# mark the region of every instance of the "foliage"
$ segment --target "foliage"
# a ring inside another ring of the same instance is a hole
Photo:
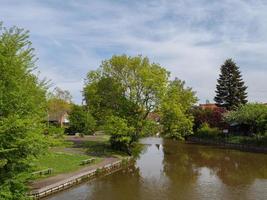
[[[141,136],[142,134],[143,138],[145,136],[151,136],[156,135],[156,134],[161,132],[161,125],[158,123],[152,120],[149,120],[149,119],[145,121],[143,127]]]
[[[135,129],[127,124],[127,120],[123,119],[119,117],[114,116],[110,116],[107,121],[105,127],[105,133],[109,134],[110,136],[110,140],[111,146],[115,149],[127,152],[129,154],[131,154],[131,147],[133,146],[134,142],[136,142],[138,138],[136,134]]]
[[[98,70],[89,72],[87,78],[87,83],[84,89],[84,96],[87,104],[94,114],[99,119],[104,119],[109,116],[114,115],[126,119],[130,125],[134,127],[138,135],[142,132],[143,126],[148,114],[156,108],[159,104],[161,95],[162,95],[166,86],[169,74],[164,68],[157,64],[149,62],[148,58],[140,56],[134,57],[123,55],[121,56],[114,56],[110,59],[104,61]]]
[[[241,72],[239,71],[239,67],[234,63],[232,59],[227,59],[223,65],[221,67],[221,73],[218,80],[217,79],[218,83],[216,86],[216,95],[214,99],[218,106],[226,108],[227,110],[231,110],[236,108],[241,105],[247,103],[247,95],[246,91],[247,87],[244,85],[244,81],[242,79]]]
[[[97,121],[99,126],[104,125],[106,118],[112,115],[121,116],[119,117],[127,118],[131,121],[137,117],[137,112],[138,108],[134,103],[129,101],[124,95],[123,89],[121,84],[113,78],[109,77],[103,77],[87,85],[84,90],[84,93],[88,108],[91,112]],[[92,72],[87,76],[91,76],[94,72]]]
[[[194,130],[196,130],[204,123],[210,124],[208,125],[211,127],[213,127],[224,128],[226,125],[224,121],[224,115],[226,111],[226,109],[218,107],[219,108],[211,109],[202,109],[198,107],[194,108],[191,111],[194,117]]]
[[[84,134],[93,134],[95,130],[96,124],[96,122],[94,118],[89,111],[88,112],[84,106],[74,105],[73,105],[69,116],[70,124],[69,131],[72,132],[76,132]]]
[[[57,126],[51,125],[50,125],[46,127],[44,131],[45,137],[46,140],[50,147],[60,146],[64,145],[65,141],[64,140],[64,135],[65,129]]]
[[[35,69],[35,62],[33,51],[31,47],[31,42],[28,40],[29,36],[27,31],[15,27],[10,29],[0,28],[0,158],[1,162],[0,173],[1,180],[0,187],[0,199],[26,199],[24,194],[25,190],[23,183],[27,178],[24,172],[30,170],[30,161],[33,156],[37,156],[46,148],[47,144],[43,134],[44,127],[42,123],[46,116],[46,100],[45,98],[46,90],[44,82],[39,82],[38,77],[31,72]]]
[[[184,137],[193,133],[193,118],[189,112],[189,111],[193,105],[197,100],[194,93],[191,88],[185,88],[185,82],[182,81],[176,78],[174,81],[170,82],[167,88],[166,94],[163,96],[160,109],[161,111],[161,123],[163,126],[163,132],[166,136],[178,139],[184,139]]]
[[[218,128],[214,127],[215,128],[210,127],[209,124],[205,123],[203,124],[202,124],[200,128],[197,131],[196,136],[200,138],[213,139],[218,139],[218,137],[222,136],[222,135]]]
[[[235,123],[248,125],[249,129],[250,127],[250,132],[254,133],[255,134],[263,133],[267,131],[267,106],[262,104],[252,103],[241,106],[236,111],[232,111],[228,113],[225,117],[226,122],[231,123]]]

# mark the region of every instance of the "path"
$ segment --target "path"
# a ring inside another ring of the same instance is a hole
[[[38,180],[29,185],[32,187],[32,191],[35,193],[36,192],[40,193],[49,189],[53,188],[71,180],[75,179],[82,176],[92,170],[100,167],[104,167],[105,165],[113,163],[121,159],[113,157],[108,157],[110,158],[104,158],[104,160],[97,164],[88,166],[76,171],[68,173],[56,175],[42,180]]]

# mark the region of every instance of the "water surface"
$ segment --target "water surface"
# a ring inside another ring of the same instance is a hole
[[[48,200],[190,200],[218,199],[227,200],[267,200],[267,155],[263,154],[249,153],[206,146],[186,144],[170,140],[165,140],[158,138],[147,138],[140,141],[145,145],[142,153],[133,166],[97,180],[88,182],[54,195]]]

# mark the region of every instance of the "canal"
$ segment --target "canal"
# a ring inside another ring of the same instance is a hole
[[[140,141],[145,144],[142,152],[133,166],[97,180],[87,182],[48,198],[48,200],[199,200],[209,199],[234,200],[267,200],[267,154],[262,154],[250,153],[199,145],[187,144],[180,142],[158,138],[146,138]]]

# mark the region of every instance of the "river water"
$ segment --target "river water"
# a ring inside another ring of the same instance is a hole
[[[144,149],[134,165],[108,176],[100,178],[97,180],[87,182],[70,189],[54,195],[48,200],[199,200],[215,199],[226,200],[267,200],[267,154],[262,154],[250,153],[233,150],[222,149],[214,147],[189,144],[158,138],[146,138],[141,141],[144,145]]]

